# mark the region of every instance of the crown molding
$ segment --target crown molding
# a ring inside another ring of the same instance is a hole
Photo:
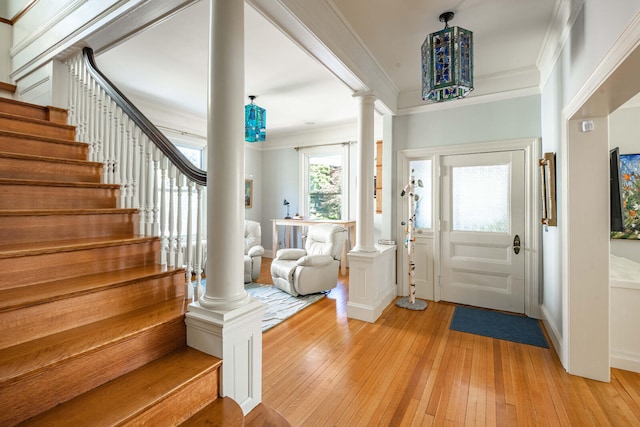
[[[580,11],[584,7],[585,0],[558,0],[551,19],[537,58],[536,64],[540,71],[540,86],[544,87],[551,75],[558,59],[571,33],[571,30]]]
[[[533,87],[516,89],[507,91],[483,94],[481,95],[470,95],[465,98],[441,102],[432,102],[421,105],[403,108],[398,109],[398,115],[416,114],[443,110],[482,104],[507,100],[531,96],[540,95],[539,87],[535,86]]]
[[[432,111],[436,109],[452,108],[456,106],[477,104],[540,94],[539,81],[539,70],[534,66],[476,77],[474,84],[474,89],[467,97],[451,102],[439,102],[423,101],[421,90],[417,89],[400,93],[398,101],[398,114],[412,114],[416,112]]]

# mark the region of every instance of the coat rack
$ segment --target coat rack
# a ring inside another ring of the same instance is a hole
[[[413,256],[415,248],[415,239],[414,235],[415,225],[415,203],[419,200],[419,196],[415,192],[415,188],[416,182],[414,174],[414,169],[411,172],[410,182],[404,188],[401,193],[401,198],[408,194],[409,206],[409,220],[401,224],[406,226],[406,232],[407,236],[405,242],[405,246],[407,249],[409,269],[409,283],[410,287],[409,296],[401,298],[396,301],[397,306],[413,310],[423,310],[427,308],[427,303],[422,300],[416,300],[415,295],[415,262]],[[422,181],[418,179],[417,186],[423,187]]]

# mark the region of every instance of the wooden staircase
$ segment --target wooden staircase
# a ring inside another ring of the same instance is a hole
[[[119,186],[101,183],[102,164],[86,161],[88,145],[74,141],[75,129],[66,124],[66,111],[0,98],[0,326],[0,425],[79,426],[146,425],[160,426],[191,425],[243,425],[242,409],[233,401],[218,396],[220,360],[186,346],[185,311],[185,273],[183,269],[168,270],[157,264],[159,238],[137,236],[138,214],[134,209],[117,209]]]

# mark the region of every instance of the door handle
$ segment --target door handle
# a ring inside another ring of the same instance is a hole
[[[520,250],[521,243],[519,235],[515,235],[513,242],[513,248],[514,252],[516,255],[519,254]]]

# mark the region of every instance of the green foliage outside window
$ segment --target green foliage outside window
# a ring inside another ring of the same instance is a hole
[[[341,205],[342,193],[341,189],[342,173],[342,167],[338,166],[322,164],[309,164],[309,215],[311,218],[336,220],[341,219]]]

